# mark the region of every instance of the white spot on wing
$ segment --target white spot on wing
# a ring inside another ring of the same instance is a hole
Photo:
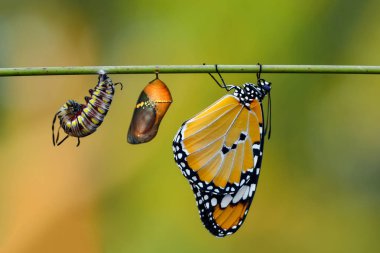
[[[255,150],[255,149],[258,150],[260,149],[260,145],[258,144],[253,144],[252,148]]]
[[[216,206],[217,204],[217,199],[216,198],[212,198],[211,200],[211,204],[212,206]]]
[[[242,186],[235,195],[232,201],[234,204],[240,201],[245,193],[245,192],[249,190],[249,187],[247,186]]]
[[[228,194],[224,196],[221,202],[220,207],[223,208],[227,207],[231,201],[232,200],[232,196],[229,194]]]
[[[247,185],[247,187],[242,198],[243,198],[243,200],[247,199],[249,192],[249,188]]]
[[[249,194],[250,197],[252,197],[252,195],[256,188],[256,184],[252,184],[250,187]]]

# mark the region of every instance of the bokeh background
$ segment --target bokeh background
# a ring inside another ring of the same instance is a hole
[[[258,192],[245,223],[237,233],[224,239],[215,238],[202,227],[190,187],[174,162],[171,147],[172,138],[183,122],[225,94],[206,74],[161,74],[161,78],[170,88],[174,101],[162,123],[157,137],[150,143],[134,146],[126,143],[126,135],[136,100],[142,88],[155,77],[151,75],[111,75],[112,80],[124,82],[125,90],[117,90],[110,112],[96,133],[83,139],[80,147],[76,148],[76,139],[70,138],[61,147],[53,147],[51,141],[51,123],[54,114],[67,99],[81,100],[97,82],[96,75],[76,76],[0,77],[0,252],[12,253],[77,252],[273,252],[380,252],[380,214],[380,113],[380,77],[375,75],[289,74],[263,74],[265,79],[272,81],[273,128],[271,140],[267,142]],[[80,0],[52,1],[0,0],[0,67],[98,65],[200,64],[204,63],[233,64],[330,64],[380,65],[380,51],[380,2],[376,0],[274,1],[251,0],[187,1],[162,0],[158,1],[88,1]],[[224,74],[227,83],[238,84],[255,81],[255,74]]]

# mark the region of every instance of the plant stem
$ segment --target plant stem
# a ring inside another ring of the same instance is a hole
[[[144,66],[80,66],[58,67],[35,67],[13,68],[0,68],[0,76],[23,76],[46,75],[75,75],[98,74],[101,69],[110,74],[146,74],[158,72],[159,73],[173,74],[194,73],[216,73],[215,65],[148,65]],[[324,73],[343,74],[380,74],[380,66],[364,66],[342,65],[262,65],[262,73]],[[218,65],[218,69],[220,73],[256,73],[260,70],[258,65]]]

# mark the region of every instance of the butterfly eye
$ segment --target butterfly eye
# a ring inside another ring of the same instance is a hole
[[[263,87],[264,90],[268,92],[271,90],[271,86],[266,84],[264,84]]]
[[[172,98],[170,92],[168,88],[160,79],[156,78],[156,79],[152,81],[144,88],[139,97],[137,101],[130,125],[127,137],[127,141],[131,144],[138,144],[148,142],[153,139],[156,135],[160,124],[162,119],[169,108],[169,107],[172,102]]]
[[[114,94],[114,87],[115,85],[107,75],[103,71],[98,78],[98,82],[94,89],[89,90],[91,97],[86,96],[85,98],[86,104],[81,104],[73,100],[68,100],[58,111],[53,118],[52,127],[52,131],[53,145],[60,145],[70,136],[78,138],[77,146],[79,146],[81,137],[87,136],[95,132],[97,128],[101,125],[110,107]],[[55,138],[54,128],[55,122],[58,117],[60,126],[57,132],[57,136]],[[59,140],[59,134],[61,127],[67,135],[61,140]]]

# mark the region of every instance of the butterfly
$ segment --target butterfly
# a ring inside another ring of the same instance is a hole
[[[271,84],[260,77],[260,72],[257,76],[257,84],[245,83],[242,87],[231,85],[226,85],[216,66],[216,70],[223,84],[221,84],[210,74],[217,84],[228,91],[234,90],[233,95],[229,94],[224,96],[192,118],[184,122],[174,138],[173,145],[174,158],[182,173],[189,182],[194,193],[202,222],[206,228],[215,236],[222,237],[232,234],[240,228],[247,214],[256,190],[262,162],[264,140],[267,130],[264,123],[264,118],[262,102],[268,93],[268,116],[270,116],[270,96]]]

